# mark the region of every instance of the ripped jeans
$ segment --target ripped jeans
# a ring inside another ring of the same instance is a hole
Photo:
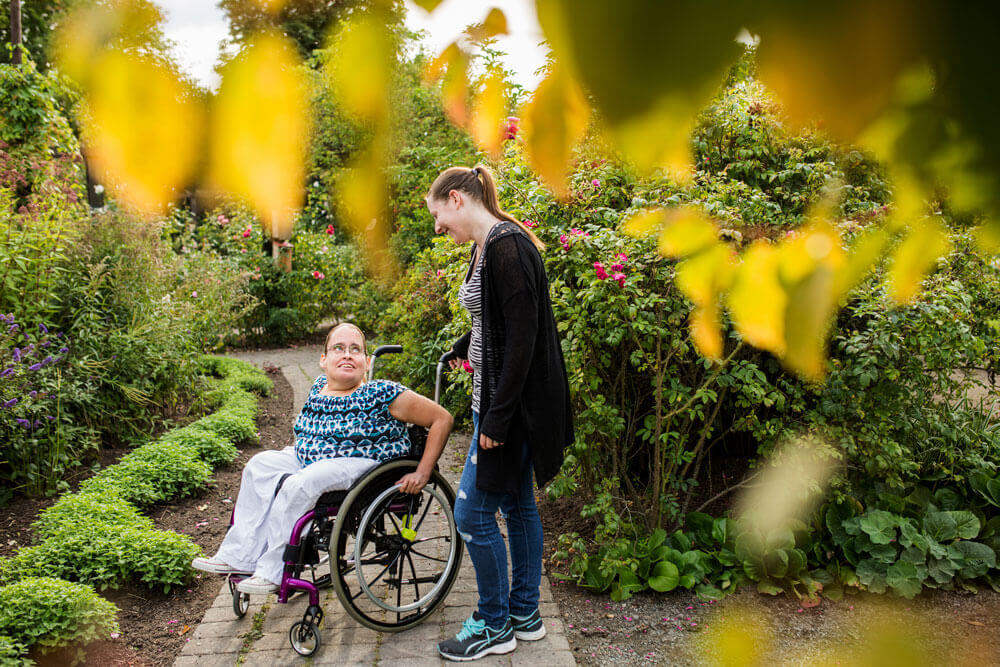
[[[476,486],[479,414],[473,411],[474,431],[459,487],[455,508],[455,520],[475,570],[479,596],[478,611],[490,628],[501,629],[510,615],[527,616],[537,608],[539,600],[543,544],[543,532],[535,501],[532,464],[528,442],[522,443],[522,472],[518,495],[480,491]],[[507,551],[496,520],[498,508],[506,520],[511,555],[512,577],[508,584]]]

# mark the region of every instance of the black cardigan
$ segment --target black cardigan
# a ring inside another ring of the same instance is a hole
[[[541,256],[529,238],[513,223],[505,222],[484,248],[485,263],[482,268],[483,360],[479,421],[479,431],[504,445],[478,452],[476,486],[483,491],[517,493],[521,470],[521,443],[528,440],[537,485],[541,488],[555,476],[562,464],[564,449],[574,438],[567,376],[549,295],[547,278]],[[471,331],[453,344],[453,350],[459,357],[467,358]]]

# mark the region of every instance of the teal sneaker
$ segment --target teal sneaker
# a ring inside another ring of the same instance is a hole
[[[443,641],[438,644],[438,650],[441,656],[451,661],[472,661],[490,654],[505,654],[514,651],[518,645],[510,619],[506,620],[504,628],[497,630],[487,626],[477,610],[473,615],[464,622],[462,628],[454,638]]]
[[[511,614],[510,619],[517,640],[534,641],[542,639],[546,634],[546,629],[537,608],[531,614],[523,617]]]

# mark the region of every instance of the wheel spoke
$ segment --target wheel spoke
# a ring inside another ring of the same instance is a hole
[[[411,547],[410,552],[419,556],[426,559],[434,561],[443,563],[447,563],[449,559],[444,559],[431,556],[417,550]]]
[[[419,531],[421,525],[426,517],[431,506],[431,499],[429,499],[426,504],[416,525],[414,528],[415,531]]]
[[[420,595],[418,578],[414,564],[412,558],[408,552],[405,555],[410,567],[413,578],[413,583],[415,590],[415,595],[414,600],[420,600]],[[402,581],[399,588],[402,589]]]

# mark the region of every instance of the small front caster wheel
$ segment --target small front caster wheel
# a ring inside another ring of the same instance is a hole
[[[239,591],[234,588],[232,594],[232,606],[234,612],[238,618],[243,618],[246,614],[249,608],[250,602],[250,595]]]
[[[291,626],[289,633],[289,640],[292,647],[298,654],[307,657],[312,655],[319,650],[321,643],[320,633],[315,624],[299,621]]]

